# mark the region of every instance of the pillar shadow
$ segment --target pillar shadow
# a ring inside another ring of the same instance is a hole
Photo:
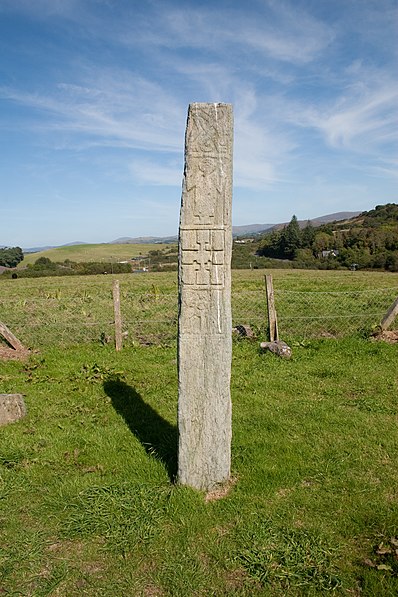
[[[178,440],[177,427],[172,425],[157,413],[150,405],[146,403],[138,392],[132,387],[120,380],[106,380],[103,385],[105,392],[111,399],[114,408],[124,419],[131,432],[135,435],[149,454],[163,463],[172,482],[176,480],[177,468],[177,452]]]

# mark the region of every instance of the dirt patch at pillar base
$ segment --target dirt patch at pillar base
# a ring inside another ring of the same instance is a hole
[[[373,336],[374,340],[379,341],[383,341],[389,343],[398,343],[398,330],[384,330],[379,332]]]
[[[3,347],[5,346],[0,346],[0,360],[23,360],[27,359],[30,353],[30,351],[26,349],[27,350],[16,350],[11,348]]]

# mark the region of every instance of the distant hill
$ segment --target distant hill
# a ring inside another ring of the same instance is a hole
[[[147,237],[122,237],[110,242],[110,244],[131,244],[166,243],[176,243],[178,240],[178,235],[173,236],[163,237],[155,237],[151,236]],[[238,236],[250,234],[256,234],[260,232],[263,232],[269,228],[273,228],[274,224],[250,224],[252,225],[234,226],[232,228],[232,232],[233,236]]]
[[[323,216],[310,220],[313,225],[320,225],[329,223],[334,222],[339,222],[357,217],[361,212],[357,211],[353,212],[347,212],[339,212]],[[303,220],[302,223],[306,226],[307,221]]]
[[[369,211],[361,213],[347,222],[350,227],[359,227],[375,229],[381,228],[385,230],[397,229],[398,225],[398,204],[390,203],[383,205],[378,205],[373,209]],[[339,222],[340,226],[344,224],[345,226],[345,222]]]
[[[134,238],[128,237],[122,237],[110,242],[109,244],[156,244],[160,243],[165,244],[170,243],[177,242],[178,238],[177,236],[161,237],[157,237],[150,236],[146,237],[138,237]]]
[[[152,236],[138,237],[121,237],[107,243],[100,243],[104,245],[153,244],[165,244],[176,243],[178,240],[178,235],[173,236],[159,237]],[[259,235],[269,231],[281,229],[289,223],[287,222],[276,224],[251,224],[239,226],[233,226],[232,233],[234,237],[241,236]],[[319,226],[323,224],[335,221],[340,221],[359,216],[361,212],[336,212],[338,213],[329,214],[315,218],[310,220],[314,226]],[[36,253],[59,248],[87,245],[90,244],[83,241],[76,241],[62,245],[37,247],[29,248],[23,248],[24,254]],[[301,227],[305,226],[308,220],[298,221]]]
[[[51,246],[47,246],[28,248],[24,248],[23,250],[24,254],[41,252],[56,248],[63,247],[75,246],[76,245],[78,246],[86,244],[88,244],[82,241],[75,241],[70,243],[69,243],[59,246],[60,245]]]
[[[78,245],[80,245],[89,244],[82,241],[73,241],[75,242],[71,242],[60,246],[66,247]]]
[[[274,224],[250,224],[252,225],[234,226],[232,228],[232,232],[233,236],[241,236],[260,233],[272,228],[276,225]]]
[[[56,246],[42,246],[38,247],[22,248],[24,254],[31,254],[40,252],[45,251],[56,248]]]
[[[333,222],[340,222],[353,219],[361,214],[361,212],[357,211],[355,212],[338,212],[331,214],[329,214],[308,220],[298,220],[300,228],[304,228],[309,220],[312,225],[316,227]],[[285,222],[283,223],[277,224],[268,229],[270,232],[274,230],[280,230],[290,222]]]
[[[288,222],[276,224],[251,224],[232,227],[232,233],[234,237],[242,236],[255,235],[261,234],[267,231],[277,230],[282,228],[288,224]],[[137,244],[160,243],[174,243],[178,241],[178,235],[173,236],[163,237],[122,237],[110,242],[110,244]],[[310,220],[313,225],[317,226],[334,221],[339,221],[354,217],[360,214],[362,212],[337,212],[337,213],[321,216]],[[308,220],[298,221],[301,227],[305,226]]]
[[[143,244],[114,244],[104,243],[102,244],[88,244],[74,245],[58,247],[35,253],[25,254],[23,261],[19,264],[19,268],[35,263],[40,257],[46,257],[52,261],[61,263],[68,259],[75,262],[101,262],[114,263],[119,261],[128,260],[132,258],[147,255],[149,251],[160,250],[169,246],[169,245],[157,243]]]

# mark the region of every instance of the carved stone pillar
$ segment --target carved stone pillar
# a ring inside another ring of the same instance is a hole
[[[185,144],[185,162],[179,233],[179,323],[178,346],[179,386],[178,421],[179,436],[178,479],[181,484],[206,490],[229,479],[230,473],[231,417],[230,380],[232,341],[231,306],[231,272],[232,228],[231,224],[233,119],[232,106],[227,104],[195,103],[189,105]]]

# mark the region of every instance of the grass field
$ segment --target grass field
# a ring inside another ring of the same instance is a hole
[[[217,500],[173,483],[176,466],[176,420],[177,392],[176,345],[129,346],[119,353],[97,342],[55,347],[48,338],[27,362],[0,363],[0,393],[24,393],[28,417],[0,430],[0,593],[13,595],[106,596],[283,596],[340,595],[362,597],[398,595],[398,453],[397,346],[355,337],[338,340],[313,340],[293,346],[293,358],[288,361],[258,351],[258,343],[243,339],[234,341],[231,386],[233,405],[232,487],[224,498]],[[273,272],[275,284],[289,289],[384,286],[396,284],[396,278],[363,274],[355,277],[331,272],[315,277],[312,272]],[[2,295],[13,301],[19,292],[21,304],[13,304],[17,313],[29,296],[72,292],[66,281],[50,279],[5,281],[1,284]],[[175,275],[131,276],[136,287],[176,290]],[[262,272],[238,272],[233,282],[236,292],[262,283]],[[87,279],[86,292],[92,296],[108,281],[106,276]]]
[[[150,250],[161,250],[165,248],[171,248],[172,245],[160,244],[85,244],[83,245],[75,245],[56,248],[29,254],[25,254],[24,258],[18,267],[24,267],[29,264],[33,264],[38,258],[43,257],[49,258],[52,262],[63,262],[68,259],[77,262],[112,262],[130,259],[133,257],[146,256]]]
[[[163,343],[176,336],[177,312],[177,272],[158,273],[42,278],[32,278],[0,280],[0,321],[4,321],[28,346],[39,348],[48,344],[67,345],[82,341],[97,340],[103,335],[113,336],[112,282],[117,277],[120,281],[123,325],[130,343],[145,341]],[[398,293],[398,274],[378,272],[271,270],[274,281],[275,296],[282,339],[296,341],[322,334],[338,337],[360,331],[367,332],[377,325]],[[232,287],[233,325],[247,324],[264,336],[267,327],[266,302],[264,287],[264,270],[234,270]]]

